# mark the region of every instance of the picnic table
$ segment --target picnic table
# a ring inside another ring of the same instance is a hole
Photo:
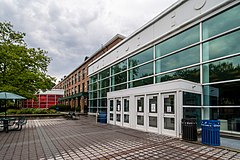
[[[27,119],[24,117],[19,117],[18,119],[14,117],[7,117],[3,118],[0,118],[0,128],[4,128],[3,129],[2,131],[6,131],[4,132],[8,133],[8,131],[13,130],[17,130],[17,131],[21,130],[23,125],[25,125],[27,123]]]

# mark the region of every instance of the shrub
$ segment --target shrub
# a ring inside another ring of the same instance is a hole
[[[7,114],[51,114],[56,113],[56,111],[51,109],[47,109],[31,108],[26,108],[22,109],[9,109],[7,110]]]
[[[8,109],[7,112],[7,114],[16,114],[17,112],[17,110],[15,109]]]
[[[58,111],[70,111],[71,110],[71,106],[70,105],[56,104],[58,105],[54,105],[48,108],[51,109],[56,110],[57,107],[58,109]]]

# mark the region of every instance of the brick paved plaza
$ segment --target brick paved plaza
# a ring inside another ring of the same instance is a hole
[[[79,120],[51,119],[46,119],[28,120],[27,124],[22,131],[11,131],[8,133],[0,132],[0,159],[24,159],[22,160],[31,159],[200,159],[231,159],[240,160],[240,153],[222,149],[220,148],[207,146],[199,144],[188,143],[179,139],[169,137],[130,129],[121,128],[116,126],[101,124],[96,124],[94,117],[86,117],[82,116]]]

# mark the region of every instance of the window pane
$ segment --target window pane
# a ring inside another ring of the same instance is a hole
[[[210,111],[210,118],[214,120],[220,120],[220,130],[231,131],[233,131],[240,132],[240,118],[239,120],[240,114],[240,109],[239,107],[235,107],[233,108],[211,108]]]
[[[99,100],[100,107],[107,107],[107,99],[105,98]]]
[[[175,109],[174,95],[170,95],[165,97],[164,98],[164,113],[167,114],[174,114],[175,112],[174,107]]]
[[[92,90],[97,90],[97,82],[96,82],[92,84],[90,86],[91,91]]]
[[[94,91],[93,94],[93,98],[97,98],[97,91]]]
[[[138,115],[137,118],[137,125],[144,125],[144,116],[142,116]]]
[[[183,105],[199,106],[201,106],[201,96],[200,94],[185,92],[183,92]]]
[[[107,69],[103,71],[99,74],[99,78],[102,79],[108,77],[110,75],[110,71],[108,67]]]
[[[117,106],[116,111],[121,111],[121,101],[120,100],[116,100],[116,104]]]
[[[207,85],[203,87],[204,99],[204,105],[207,106],[236,106],[240,105],[240,93],[239,95],[240,87],[240,82],[238,81],[239,82],[223,83],[221,84]]]
[[[201,108],[188,108],[184,107],[183,110],[183,118],[186,118],[184,119],[189,118],[195,118],[197,121],[197,128],[201,128]]]
[[[221,57],[229,55],[240,52],[240,44],[239,46],[240,38],[240,30],[237,31],[232,33],[231,33],[216,39],[210,41],[203,44],[203,61],[205,61]]]
[[[124,123],[129,123],[129,115],[128,114],[124,114]]]
[[[116,114],[116,121],[119,122],[121,121],[121,114]]]
[[[115,74],[119,72],[123,71],[127,69],[127,60],[125,60],[113,66],[112,67],[111,74]]]
[[[174,118],[168,118],[164,117],[164,129],[174,130],[175,129],[174,122]]]
[[[204,83],[221,81],[228,80],[236,79],[240,79],[240,56],[235,56],[237,57],[234,57],[218,61],[206,64],[203,65],[203,73],[204,71],[203,77],[203,81]]]
[[[95,75],[90,78],[90,82],[93,83],[97,81],[97,75]]]
[[[237,5],[237,6],[230,9],[213,17],[213,18],[208,19],[207,21],[203,22],[203,39],[206,39],[213,36],[226,31],[234,28],[240,26],[240,5]]]
[[[200,41],[199,25],[196,26],[191,28],[171,38],[166,40],[167,41],[162,42],[156,46],[156,57],[159,57],[172,52],[179,49],[183,48],[187,46],[195,43]]]
[[[110,87],[109,86],[109,78],[106,79],[102,80],[101,80],[100,84],[100,88]]]
[[[123,84],[115,86],[112,87],[112,91],[115,91],[125,89],[127,88],[127,83],[126,83],[124,84]]]
[[[129,112],[129,99],[124,99],[124,112]]]
[[[110,100],[110,111],[113,111],[113,100]]]
[[[100,90],[100,93],[101,97],[107,97],[107,92],[109,92],[109,88],[104,89]]]
[[[113,120],[113,113],[110,113],[110,120]]]
[[[149,125],[150,127],[154,127],[157,128],[157,117],[153,116],[149,116]]]
[[[111,84],[114,85],[128,81],[127,80],[127,71],[122,73],[121,73],[114,76],[112,78]]]
[[[137,100],[137,112],[144,112],[144,97],[138,97]]]
[[[149,78],[143,79],[132,82],[129,83],[129,88],[141,86],[151,84],[153,84],[153,77],[151,77]]]
[[[144,65],[130,70],[129,73],[129,80],[132,80],[148,76],[153,74],[153,63],[154,62],[150,63]]]
[[[186,66],[201,62],[200,61],[200,47],[198,46],[194,46],[196,47],[193,47],[170,56],[164,58],[157,61],[156,62],[156,73],[164,72],[170,70]]]
[[[133,55],[135,56],[129,58],[129,68],[133,67],[134,66],[138,65],[151,60],[153,59],[153,48],[150,48],[136,55]]]
[[[180,70],[157,76],[156,77],[156,83],[178,79],[183,79],[188,80],[190,81],[199,83],[200,81],[200,67],[198,66],[189,68],[186,69]]]
[[[149,98],[149,113],[157,113],[157,96],[153,96],[152,98]]]

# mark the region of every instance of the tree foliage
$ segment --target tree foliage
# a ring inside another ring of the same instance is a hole
[[[51,60],[47,55],[47,51],[45,51],[39,48],[28,48],[24,40],[25,33],[19,32],[13,30],[13,26],[8,22],[0,22],[0,91],[7,91],[16,93],[26,97],[31,98],[38,90],[42,90],[51,89],[54,85],[55,78],[51,77],[52,76],[47,75],[47,68]]]

